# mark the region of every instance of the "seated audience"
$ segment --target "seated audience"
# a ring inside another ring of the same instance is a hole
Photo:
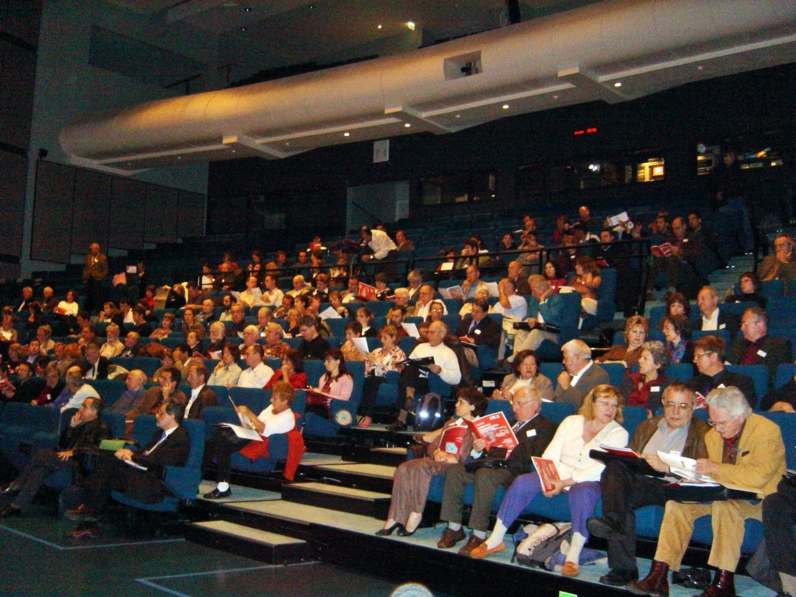
[[[96,344],[87,344],[84,350],[84,357],[82,365],[83,377],[88,380],[100,380],[107,379],[110,364],[109,359],[100,355],[100,351]]]
[[[516,393],[523,387],[532,386],[538,391],[541,400],[552,401],[554,393],[551,380],[539,372],[539,363],[538,358],[532,350],[523,350],[516,354],[511,364],[512,372],[503,379],[500,388],[494,390],[491,396],[492,399],[497,399],[513,401]]]
[[[742,338],[736,338],[732,341],[727,356],[727,362],[736,365],[765,365],[768,370],[768,382],[769,388],[773,388],[777,370],[780,364],[787,363],[793,363],[792,343],[788,339],[775,337],[768,334],[768,315],[761,307],[750,307],[745,310],[742,316],[741,324]]]
[[[740,275],[738,284],[740,291],[738,294],[732,294],[725,296],[724,301],[726,303],[756,302],[759,307],[765,309],[768,298],[761,294],[761,282],[757,275],[753,272],[746,272]]]
[[[636,557],[635,510],[648,505],[665,506],[667,501],[664,489],[667,481],[639,473],[620,460],[613,460],[607,463],[600,480],[603,514],[601,518],[593,517],[588,519],[587,526],[591,535],[608,540],[608,557],[609,573],[600,578],[600,583],[611,586],[623,586],[639,578]],[[696,404],[696,398],[693,392],[682,383],[675,382],[663,392],[663,414],[641,422],[633,433],[628,447],[645,460],[650,467],[660,473],[669,473],[668,466],[658,458],[658,450],[694,459],[707,458],[704,438],[710,427],[703,421],[693,415]]]
[[[61,412],[71,409],[78,409],[85,398],[94,398],[101,399],[95,388],[88,384],[84,383],[81,370],[79,366],[75,364],[68,368],[65,375],[65,387],[55,400],[51,402],[48,406],[56,408]]]
[[[579,409],[585,397],[595,386],[609,383],[609,377],[607,373],[592,361],[591,350],[584,342],[578,339],[573,339],[562,346],[564,368],[557,378],[557,385],[553,399],[558,402],[568,402]]]
[[[642,345],[646,342],[649,331],[649,325],[647,321],[643,316],[635,315],[626,319],[623,335],[625,340],[625,345],[614,345],[604,354],[595,360],[595,362],[603,363],[610,362],[622,362],[626,368],[630,368],[637,363],[643,350]]]
[[[235,303],[230,309],[232,319],[231,323],[227,326],[226,335],[228,337],[236,337],[243,338],[243,333],[248,324],[244,321],[244,307],[239,303]]]
[[[473,302],[470,315],[461,320],[454,334],[459,338],[466,357],[471,366],[479,367],[477,347],[482,345],[497,350],[499,346],[501,337],[501,327],[496,321],[488,317],[489,303],[484,299]]]
[[[650,414],[654,414],[661,405],[661,397],[666,389],[674,380],[664,374],[670,362],[669,353],[661,342],[657,341],[643,343],[641,355],[638,361],[638,372],[630,373],[623,378],[618,388],[628,406],[645,406]]]
[[[120,355],[125,348],[125,345],[119,339],[120,329],[118,325],[113,322],[106,327],[106,342],[101,346],[100,353],[103,356],[107,358],[112,358]]]
[[[143,371],[135,369],[131,371],[127,374],[125,382],[127,389],[107,410],[111,413],[118,414],[124,414],[126,420],[133,420],[125,415],[129,412],[134,412],[144,398],[144,385],[147,381],[146,375]]]
[[[740,390],[750,405],[755,405],[757,401],[756,393],[752,379],[746,375],[729,372],[725,367],[725,348],[724,341],[716,336],[708,335],[693,341],[693,360],[699,373],[690,379],[687,384],[697,395],[697,408],[705,408],[704,400],[710,391],[716,388],[734,386]]]
[[[424,434],[422,439],[426,446],[426,456],[422,458],[414,458],[401,464],[395,471],[390,509],[383,528],[376,535],[389,536],[396,528],[398,536],[410,536],[415,533],[421,522],[432,477],[438,474],[444,474],[445,469],[464,462],[471,454],[473,443],[473,437],[465,422],[484,415],[487,405],[487,399],[475,389],[466,389],[459,392],[454,411],[456,418],[451,418],[439,429]],[[461,442],[451,441],[442,442],[446,435],[453,437],[451,428],[460,428]]]
[[[272,321],[266,326],[263,346],[265,358],[276,358],[281,360],[289,349],[289,345],[283,341],[285,333],[280,325]]]
[[[326,372],[320,377],[317,388],[310,387],[310,390],[316,393],[317,399],[313,400],[308,394],[306,411],[329,419],[331,400],[340,400],[349,401],[353,390],[353,379],[346,367],[344,357],[338,349],[328,349],[324,356],[323,361]]]
[[[249,367],[242,371],[239,377],[237,387],[246,388],[255,388],[259,389],[263,388],[273,375],[273,369],[263,362],[263,351],[262,346],[255,344],[247,348],[244,354],[246,363]]]
[[[15,370],[17,377],[17,381],[3,391],[3,396],[7,402],[18,402],[28,404],[37,399],[46,385],[45,380],[38,377],[34,377],[34,371],[31,364],[23,361],[17,364]]]
[[[601,284],[600,269],[589,256],[580,255],[575,261],[574,267],[575,275],[569,279],[568,285],[572,287],[581,294],[581,308],[583,312],[592,315],[596,315],[597,305],[597,292]]]
[[[787,294],[789,291],[790,283],[796,279],[796,256],[793,252],[794,242],[790,235],[786,233],[780,233],[773,240],[774,255],[769,255],[763,258],[757,269],[757,275],[761,281],[780,280],[783,282],[783,293]]]
[[[714,427],[704,435],[708,457],[697,459],[695,472],[709,477],[715,482],[748,488],[750,492],[764,496],[774,493],[780,480],[785,473],[785,451],[779,426],[760,415],[753,414],[751,406],[736,386],[712,390],[707,397],[708,413]],[[762,506],[760,500],[729,499],[703,503],[667,502],[658,538],[658,545],[649,573],[643,580],[628,584],[627,589],[633,593],[644,595],[668,595],[668,569],[678,571],[692,534],[694,522],[699,517],[711,515],[713,536],[708,565],[717,569],[712,584],[701,594],[707,597],[735,597],[734,574],[740,557],[746,519],[761,520]]]
[[[371,338],[378,337],[378,330],[370,326],[373,319],[373,316],[370,310],[366,307],[361,307],[357,309],[355,317],[362,327],[362,331],[361,333],[362,337]]]
[[[167,312],[163,314],[160,328],[154,330],[149,337],[159,339],[169,337],[174,331],[173,327],[175,322],[175,317],[173,313]]]
[[[365,378],[362,393],[362,399],[359,409],[360,420],[357,425],[361,428],[369,427],[373,419],[373,414],[379,386],[386,381],[386,374],[390,371],[398,371],[398,364],[406,360],[406,356],[402,349],[398,347],[396,343],[399,335],[396,328],[388,324],[379,331],[382,346],[369,353],[365,360]]]
[[[188,399],[185,409],[185,414],[188,419],[195,420],[201,420],[201,412],[205,407],[217,406],[218,402],[217,397],[213,391],[206,387],[206,381],[208,377],[208,373],[206,367],[202,364],[193,364],[186,367],[186,372],[184,376],[191,389],[191,395],[187,397]]]
[[[600,449],[601,444],[622,447],[627,445],[628,433],[622,426],[621,395],[608,384],[600,384],[586,396],[577,414],[565,418],[541,458],[553,461],[559,480],[552,480],[553,489],[545,491],[537,472],[520,475],[513,482],[502,502],[493,531],[487,540],[469,553],[472,559],[481,559],[505,549],[503,538],[507,530],[532,499],[540,493],[549,498],[566,492],[572,514],[572,535],[561,574],[567,577],[578,577],[580,552],[590,536],[585,522],[593,513],[600,496],[599,480],[605,464],[589,457],[590,449]]]
[[[274,374],[263,389],[271,389],[277,381],[286,381],[295,390],[307,388],[307,378],[304,369],[303,360],[299,351],[291,349],[287,351],[281,360],[282,366]]]
[[[216,365],[207,382],[211,386],[223,386],[228,388],[237,386],[242,371],[237,362],[240,357],[240,351],[237,345],[227,343],[224,345],[220,362]]]

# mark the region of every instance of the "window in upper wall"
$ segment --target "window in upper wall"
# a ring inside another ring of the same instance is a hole
[[[496,176],[494,172],[477,171],[473,172],[464,172],[442,175],[420,179],[420,186],[421,204],[428,205],[472,202],[496,198]]]

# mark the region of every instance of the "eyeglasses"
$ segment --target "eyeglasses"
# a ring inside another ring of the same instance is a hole
[[[712,354],[714,351],[706,351],[706,352],[699,354],[695,354],[693,358],[694,362],[696,362],[701,358],[708,355]]]
[[[512,402],[512,406],[516,406],[521,407],[533,402],[535,402],[536,401],[532,399],[522,402]]]
[[[711,427],[715,427],[716,429],[725,428],[735,417],[731,417],[731,418],[725,421],[718,422],[709,420],[707,422]]]
[[[749,326],[755,324],[760,323],[759,320],[746,320],[748,321],[744,321],[741,323],[741,327]]]
[[[612,402],[605,400],[596,400],[595,403],[607,408],[614,409],[618,409],[619,407],[618,403]]]
[[[679,410],[686,410],[692,408],[694,405],[687,403],[663,402],[663,408],[671,410],[675,408],[675,407]]]

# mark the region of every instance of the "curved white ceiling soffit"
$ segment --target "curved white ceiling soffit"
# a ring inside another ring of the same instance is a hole
[[[446,134],[508,116],[599,100],[611,103],[633,99],[693,81],[783,64],[796,61],[796,3],[788,0],[617,0],[609,1],[402,54],[263,83],[151,102],[80,119],[62,130],[59,142],[74,164],[126,174],[153,167],[245,157],[282,158],[320,147],[420,132]]]

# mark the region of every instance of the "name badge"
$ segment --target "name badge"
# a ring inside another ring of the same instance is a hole
[[[660,386],[652,386],[650,389],[651,392],[660,392]]]
[[[718,329],[724,329],[726,328],[726,324],[720,324],[718,327]]]
[[[761,349],[757,351],[757,355],[758,355],[763,358],[764,358],[767,356],[767,352],[766,352]]]
[[[526,436],[529,437],[535,437],[537,433],[536,429],[531,429],[526,432]]]
[[[690,240],[687,238],[686,238],[682,239],[683,244],[684,243],[686,243]]]
[[[475,329],[474,332],[476,334],[481,334],[481,330],[479,329]]]

